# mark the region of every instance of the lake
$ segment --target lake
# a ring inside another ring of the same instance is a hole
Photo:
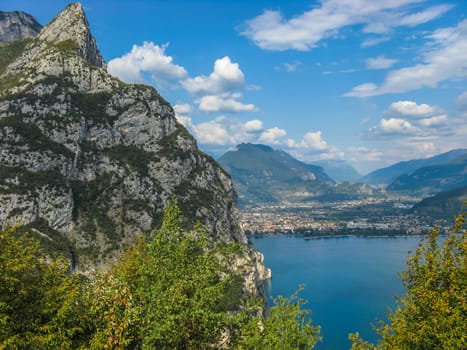
[[[375,342],[378,338],[370,323],[375,324],[377,319],[384,319],[388,308],[395,306],[394,295],[403,295],[404,289],[398,274],[405,269],[408,252],[415,252],[421,236],[399,237],[364,237],[316,238],[308,239],[292,236],[250,237],[250,239],[256,248],[264,254],[266,266],[272,269],[272,281],[265,286],[268,297],[280,295],[289,296],[297,290],[299,284],[304,284],[305,290],[301,292],[300,297],[307,300],[312,311],[313,325],[321,325],[321,334],[323,341],[316,346],[315,350],[331,350],[350,349],[348,334],[358,331],[365,340]]]

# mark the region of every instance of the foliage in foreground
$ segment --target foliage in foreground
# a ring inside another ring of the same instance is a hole
[[[290,298],[279,297],[265,320],[258,316],[262,302],[243,292],[243,278],[232,271],[230,264],[241,252],[241,245],[213,242],[199,225],[190,232],[183,232],[179,208],[173,203],[167,207],[162,227],[148,240],[142,238],[110,270],[99,273],[91,281],[69,271],[64,259],[51,260],[41,249],[38,242],[26,236],[17,238],[14,229],[0,231],[0,349],[205,349],[223,346],[234,349],[312,349],[319,337],[319,327],[312,326],[307,311],[302,309],[303,302],[296,294]]]
[[[402,273],[401,277],[407,293],[397,300],[398,304],[395,310],[388,314],[389,323],[381,322],[376,331],[382,339],[376,346],[361,339],[358,333],[350,335],[353,350],[398,349],[404,350],[467,349],[467,231],[465,227],[465,213],[456,218],[456,225],[441,245],[438,229],[434,229],[421,242],[414,256],[408,258],[407,270]]]

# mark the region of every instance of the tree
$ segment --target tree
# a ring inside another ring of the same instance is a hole
[[[181,226],[182,218],[176,202],[172,202],[166,208],[161,229],[153,233],[149,241],[142,238],[109,273],[100,275],[96,280],[96,284],[93,311],[95,315],[97,331],[91,342],[95,348],[107,346],[117,349],[132,347],[140,347],[146,349],[197,349],[211,347],[220,342],[234,325],[234,311],[238,310],[243,294],[243,280],[232,271],[228,264],[238,252],[238,245],[209,241],[207,232],[198,225],[195,230],[185,233]]]
[[[301,307],[307,302],[297,296],[303,287],[301,287],[290,298],[279,296],[273,300],[274,304],[268,311],[267,317],[263,320],[260,318],[253,318],[243,327],[241,336],[238,345],[238,349],[275,349],[280,350],[313,349],[316,344],[320,339],[320,326],[313,326],[310,316],[311,311]]]
[[[42,250],[38,241],[29,237],[27,233],[17,237],[15,228],[0,231],[0,349],[36,349],[71,348],[78,345],[80,339],[85,332],[85,324],[80,317],[83,305],[77,301],[81,286],[81,277],[68,273],[68,261],[62,257],[52,261]]]
[[[408,349],[412,350],[449,349],[467,349],[467,231],[464,227],[465,213],[456,218],[456,224],[452,232],[440,243],[443,239],[437,229],[433,229],[426,238],[422,240],[414,256],[408,258],[407,270],[402,273],[401,277],[407,293],[397,300],[398,306],[388,315],[389,323],[381,322],[377,331],[380,336],[381,340],[376,347],[361,340],[357,334],[351,335],[353,343],[352,349]]]

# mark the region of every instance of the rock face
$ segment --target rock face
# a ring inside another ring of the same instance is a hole
[[[6,12],[0,11],[0,42],[10,42],[36,36],[38,34],[42,27],[35,18],[30,15],[23,12],[18,11],[10,12]]]
[[[262,255],[251,248],[237,221],[235,205],[235,194],[230,177],[209,157],[199,150],[193,137],[176,121],[172,107],[152,87],[125,84],[108,74],[80,4],[76,3],[70,5],[39,33],[37,37],[7,46],[9,60],[0,71],[0,225],[11,225],[19,222],[68,253],[77,268],[83,270],[100,265],[117,256],[122,248],[131,244],[137,236],[159,227],[165,205],[175,195],[189,226],[200,220],[216,240],[241,242],[244,247],[243,265],[245,278],[253,290],[269,272],[262,264]]]

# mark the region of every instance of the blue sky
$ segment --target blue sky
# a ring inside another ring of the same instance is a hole
[[[191,131],[204,151],[216,156],[242,142],[264,143],[287,151],[304,161],[323,159],[345,159],[363,173],[402,160],[429,156],[455,148],[467,148],[467,0],[329,0],[313,1],[213,0],[195,1],[161,0],[82,0],[93,33],[108,64],[108,70],[125,81],[152,84],[174,106],[178,119]],[[34,15],[41,24],[46,24],[67,5],[67,1],[55,0],[44,3],[36,0],[0,0],[0,11],[21,10]]]

